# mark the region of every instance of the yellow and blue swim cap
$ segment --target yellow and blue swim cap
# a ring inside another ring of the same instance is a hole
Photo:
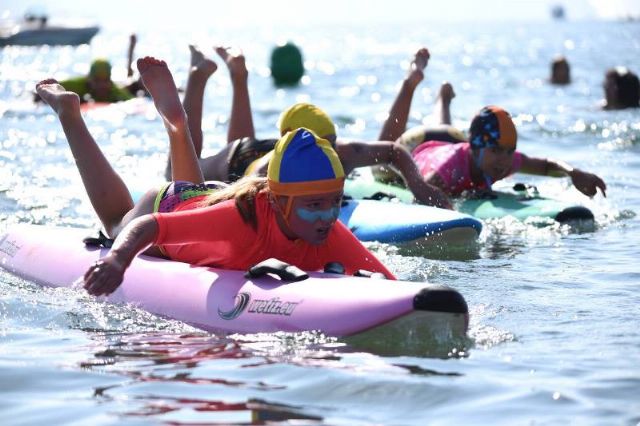
[[[268,185],[272,193],[277,195],[294,196],[300,196],[335,192],[343,189],[345,176],[342,165],[337,154],[328,141],[319,137],[313,132],[305,128],[299,128],[285,134],[276,144],[268,166]]]
[[[336,134],[336,128],[330,117],[322,110],[313,104],[305,103],[297,103],[292,106],[283,112],[279,118],[278,125],[281,136],[292,130],[300,128],[305,128],[310,130],[320,137],[325,137]]]
[[[106,59],[100,58],[93,61],[90,67],[89,74],[90,77],[96,77],[104,79],[110,79],[111,75],[111,63]]]

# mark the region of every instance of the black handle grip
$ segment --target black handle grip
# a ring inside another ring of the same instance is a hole
[[[87,237],[83,239],[83,243],[86,245],[100,247],[111,248],[113,244],[114,240],[108,237],[100,230],[97,237]]]
[[[270,258],[259,263],[249,268],[245,275],[246,278],[258,278],[270,273],[278,276],[281,280],[295,282],[304,280],[309,277],[307,273],[296,267],[287,263],[274,258]]]
[[[386,279],[386,277],[383,273],[368,271],[369,270],[358,269],[354,274],[354,276],[361,277],[376,279]]]
[[[340,274],[344,275],[345,273],[345,269],[343,265],[341,263],[337,262],[328,262],[324,267],[324,272],[327,273]]]

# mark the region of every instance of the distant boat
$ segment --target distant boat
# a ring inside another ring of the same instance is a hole
[[[88,43],[96,35],[99,30],[99,26],[84,26],[48,25],[46,16],[37,16],[27,15],[22,23],[4,26],[0,30],[0,46],[16,45],[25,46],[52,45],[78,45]]]

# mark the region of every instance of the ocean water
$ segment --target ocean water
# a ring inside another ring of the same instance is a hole
[[[514,115],[520,133],[519,147],[524,153],[561,159],[602,176],[608,186],[607,197],[586,198],[571,187],[567,180],[516,175],[507,181],[534,183],[541,191],[589,206],[596,215],[595,227],[584,229],[503,219],[486,222],[476,252],[471,256],[407,256],[392,246],[371,246],[402,279],[448,284],[459,290],[471,306],[470,346],[444,349],[448,356],[421,354],[390,356],[356,349],[317,333],[216,336],[129,307],[101,304],[78,290],[42,288],[0,270],[0,416],[3,424],[266,424],[418,425],[431,424],[640,424],[639,243],[640,110],[602,111],[599,106],[605,69],[619,64],[640,72],[640,24],[632,22],[542,22],[525,24],[445,25],[306,28],[291,35],[304,51],[308,74],[302,87],[274,90],[268,76],[269,49],[283,36],[276,28],[140,33],[137,55],[153,54],[167,61],[178,83],[184,85],[188,63],[187,43],[196,42],[212,57],[215,43],[240,45],[247,56],[257,136],[274,137],[277,114],[292,102],[308,100],[322,106],[338,123],[340,137],[374,140],[414,51],[421,46],[429,47],[433,56],[412,105],[411,126],[428,120],[440,82],[451,81],[457,94],[452,109],[454,123],[464,129],[475,111],[485,104],[501,104]],[[16,222],[91,227],[97,225],[57,119],[46,106],[33,107],[30,94],[37,80],[52,76],[60,79],[86,71],[89,61],[99,53],[113,58],[115,78],[124,76],[127,33],[102,31],[88,47],[7,47],[0,52],[0,232]],[[164,129],[152,107],[144,105],[135,108],[111,107],[85,114],[89,129],[126,182],[160,182],[168,145]],[[230,87],[226,68],[221,65],[207,86],[204,117],[205,151],[212,154],[224,144],[230,104]],[[572,64],[573,84],[559,89],[547,83],[550,59],[563,52]]]

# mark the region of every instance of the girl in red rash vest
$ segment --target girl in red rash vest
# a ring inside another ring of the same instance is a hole
[[[44,80],[37,85],[37,92],[57,113],[68,140],[89,197],[109,236],[116,238],[110,252],[90,267],[85,275],[85,288],[92,295],[110,294],[121,284],[126,269],[138,253],[167,257],[171,259],[195,264],[232,269],[246,269],[263,260],[274,257],[306,270],[320,270],[329,262],[340,262],[348,274],[363,269],[384,274],[387,278],[395,279],[392,273],[362,245],[344,225],[337,221],[344,186],[344,172],[337,155],[329,142],[304,129],[297,129],[286,134],[278,141],[266,178],[250,178],[219,190],[223,183],[204,183],[191,140],[184,111],[173,79],[164,61],[148,57],[138,60],[139,73],[163,120],[170,139],[173,181],[162,188],[149,191],[137,203],[133,202],[125,184],[111,167],[86,127],[81,115],[77,95],[67,91],[54,80]]]
[[[141,216],[128,224],[116,239],[111,252],[90,268],[85,276],[85,288],[93,295],[109,294],[121,283],[124,272],[135,256],[151,244],[158,246],[172,259],[194,264],[244,270],[265,259],[274,257],[305,270],[320,270],[329,262],[340,262],[348,275],[360,269],[383,273],[388,278],[395,278],[355,237],[343,224],[337,221],[342,198],[344,175],[339,161],[328,141],[319,138],[306,129],[298,129],[286,134],[277,144],[267,178],[246,178],[222,190],[210,190],[212,195],[203,195],[196,190],[191,197],[179,203],[169,212]],[[165,200],[167,191],[160,191],[158,207]],[[171,182],[166,189],[177,185]]]

